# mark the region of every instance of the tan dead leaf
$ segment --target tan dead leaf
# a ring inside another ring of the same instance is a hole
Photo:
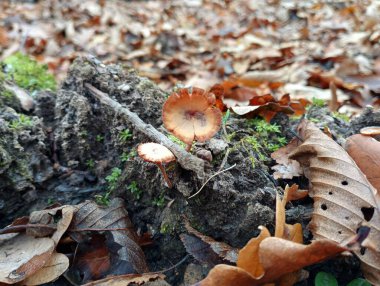
[[[262,241],[259,252],[260,260],[265,270],[265,275],[262,279],[262,282],[273,282],[285,274],[297,271],[309,265],[317,263],[335,256],[340,253],[348,249],[332,241],[326,239],[314,241],[308,245],[297,243],[280,238],[270,237]]]
[[[356,235],[357,229],[364,224],[369,225],[371,229],[368,239],[375,243],[378,250],[368,249],[364,252],[355,251],[362,263],[362,268],[367,280],[376,285],[380,285],[380,254],[379,250],[380,232],[379,200],[376,189],[371,185],[352,159],[342,147],[322,132],[310,122],[304,120],[299,127],[299,134],[304,141],[289,157],[298,161],[305,170],[305,174],[308,178],[311,186],[310,195],[314,200],[314,209],[310,227],[315,239],[330,239],[338,243],[348,240]]]
[[[59,277],[68,269],[69,265],[69,260],[66,255],[59,253],[54,252],[51,257],[49,261],[39,270],[35,273],[23,281],[22,280],[22,285],[39,285],[43,284],[48,283],[55,280]]]
[[[165,275],[161,274],[153,273],[147,273],[143,274],[133,274],[114,276],[107,277],[107,278],[91,282],[83,285],[84,286],[127,286],[131,284],[143,285],[145,283],[151,281],[161,280],[165,278]]]
[[[29,219],[29,224],[41,224],[51,226],[56,226],[56,229],[51,237],[57,246],[61,237],[65,233],[69,226],[73,218],[73,214],[76,209],[74,206],[64,205],[66,206],[61,206],[56,208],[37,211],[32,212]],[[29,235],[40,237],[46,236],[48,234],[45,230],[38,228],[27,228],[26,232]]]
[[[229,286],[233,285],[246,286],[254,286],[261,285],[262,283],[254,279],[254,277],[248,272],[242,268],[223,264],[219,264],[212,269],[208,274],[206,278],[195,285],[204,286]]]
[[[369,181],[377,190],[377,194],[379,195],[380,189],[380,142],[368,136],[357,134],[347,138],[345,148],[347,152],[354,160],[363,173],[364,173]]]
[[[259,248],[259,260],[265,272],[264,276],[260,279],[256,279],[246,270],[242,268],[222,264],[218,265],[211,270],[206,278],[200,282],[200,286],[222,286],[239,285],[256,286],[276,282],[286,274],[295,272],[306,266],[311,265],[332,257],[348,249],[330,240],[325,239],[314,241],[309,245],[305,245],[280,238],[272,237],[268,237],[261,242]]]
[[[35,273],[43,267],[50,258],[53,252],[55,246],[53,240],[49,238],[35,238],[22,233],[3,242],[0,246],[0,281],[9,284],[13,284],[23,280],[29,276]]]
[[[239,77],[238,80],[239,83],[245,86],[252,87],[257,87],[262,84],[260,83],[267,82],[282,82],[286,80],[288,75],[289,70],[289,66],[284,68],[276,70],[256,71],[250,71]]]
[[[308,195],[308,191],[306,190],[298,189],[298,185],[297,184],[293,184],[291,187],[286,186],[284,195],[284,199],[286,199],[286,202],[297,200],[304,198]]]
[[[295,160],[289,159],[289,154],[295,150],[299,144],[299,140],[297,138],[293,138],[286,146],[282,147],[276,151],[271,154],[271,158],[277,162],[277,164],[271,168],[275,171],[273,175],[275,179],[290,179],[296,176],[302,176],[303,171],[299,163]]]
[[[251,274],[253,278],[258,279],[263,278],[265,271],[259,260],[259,247],[261,242],[266,238],[271,237],[270,233],[266,227],[260,227],[261,231],[259,236],[251,239],[239,252],[237,263],[237,267],[244,269]]]

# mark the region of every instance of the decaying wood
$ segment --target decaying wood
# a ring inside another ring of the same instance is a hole
[[[86,82],[85,86],[91,93],[94,96],[104,104],[113,109],[116,113],[120,113],[124,115],[128,122],[132,123],[136,130],[146,135],[148,138],[157,143],[159,143],[171,150],[176,157],[179,164],[185,169],[193,171],[199,176],[197,177],[203,178],[204,174],[204,161],[194,156],[187,152],[182,148],[178,145],[173,142],[151,125],[146,123],[135,113],[130,111],[128,108],[124,107],[119,103],[111,98],[105,93],[99,90]]]

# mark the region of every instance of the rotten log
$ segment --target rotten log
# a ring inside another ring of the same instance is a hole
[[[117,113],[123,114],[128,122],[134,126],[135,130],[144,134],[151,140],[154,142],[161,144],[169,149],[176,157],[178,162],[184,169],[192,171],[196,173],[199,178],[204,178],[204,161],[188,152],[165,136],[150,124],[145,123],[138,115],[111,98],[109,95],[99,90],[90,84],[85,83],[85,87],[89,90],[91,94],[95,97],[102,103],[112,109]]]

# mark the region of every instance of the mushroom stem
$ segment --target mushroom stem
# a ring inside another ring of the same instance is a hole
[[[172,188],[172,184],[165,170],[165,169],[161,163],[157,163],[157,165],[160,169],[167,184],[168,188]]]

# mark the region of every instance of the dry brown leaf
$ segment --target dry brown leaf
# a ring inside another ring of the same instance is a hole
[[[51,226],[55,226],[56,229],[51,237],[57,246],[62,236],[66,231],[70,225],[73,218],[74,212],[77,209],[73,206],[66,205],[51,209],[47,209],[39,211],[35,211],[31,213],[29,220],[29,224],[39,224]],[[42,237],[47,235],[49,231],[41,228],[27,228],[26,233],[32,236]]]
[[[79,282],[86,283],[93,277],[101,278],[105,275],[117,274],[144,273],[149,271],[145,259],[144,254],[138,243],[138,237],[134,230],[131,222],[125,209],[123,200],[119,198],[114,198],[107,207],[102,207],[91,201],[87,201],[77,206],[77,209],[70,228],[76,231],[70,233],[71,238],[79,243],[77,251],[79,257],[75,260],[80,267],[81,274],[84,280]],[[68,271],[68,275],[77,277],[76,273],[78,270],[73,265]],[[90,237],[85,231],[93,228]],[[105,234],[99,234],[100,230],[105,230]],[[93,247],[95,243],[97,247]]]
[[[275,281],[286,273],[291,273],[313,264],[317,263],[335,256],[340,253],[348,249],[328,239],[313,241],[309,246],[279,238],[271,237],[264,240],[260,245],[260,249],[259,254],[261,263],[265,270],[265,275],[262,280],[262,282],[271,282]]]
[[[88,283],[81,286],[127,286],[131,284],[143,285],[145,283],[151,281],[161,280],[165,278],[166,277],[162,274],[152,273],[147,273],[143,274],[133,274],[114,276],[107,277],[107,278],[91,282]]]
[[[377,190],[379,196],[380,188],[380,142],[370,137],[363,135],[357,134],[347,138],[345,148],[347,152],[354,160],[363,173],[364,173],[369,181]]]
[[[305,170],[305,174],[308,178],[311,186],[310,195],[314,200],[314,209],[310,227],[315,239],[322,239],[327,238],[339,243],[349,240],[356,235],[357,229],[364,224],[369,224],[371,229],[368,239],[372,241],[379,251],[380,228],[379,201],[376,190],[368,181],[345,150],[311,123],[305,120],[299,125],[299,134],[304,141],[289,157],[298,161]],[[376,285],[380,285],[380,252],[372,249],[366,249],[365,252],[355,251],[362,263],[362,268],[367,280]]]
[[[41,269],[50,258],[53,252],[55,245],[53,240],[49,238],[35,238],[22,233],[15,236],[12,234],[10,239],[3,242],[0,246],[0,281],[9,284],[13,284],[23,280]]]
[[[255,286],[262,285],[266,283],[275,282],[288,273],[292,273],[306,266],[311,265],[332,257],[348,249],[330,240],[325,239],[314,241],[309,245],[304,245],[283,239],[274,237],[268,237],[261,242],[259,248],[259,259],[265,271],[264,276],[258,280],[253,277],[249,272],[242,268],[220,264],[215,267],[211,270],[206,278],[198,284],[202,286],[221,286],[240,285]]]
[[[259,260],[259,247],[261,242],[266,238],[271,237],[270,233],[267,228],[261,226],[261,231],[259,236],[251,239],[239,252],[237,263],[237,267],[244,269],[251,274],[253,278],[258,279],[263,278],[265,271]]]
[[[296,176],[302,175],[303,171],[299,163],[295,160],[289,159],[289,154],[295,150],[299,144],[299,140],[297,138],[293,138],[286,146],[282,147],[276,151],[271,154],[271,158],[277,162],[277,164],[271,168],[275,171],[273,175],[275,179],[290,179]]]
[[[68,269],[69,265],[69,260],[66,255],[59,253],[54,252],[51,256],[49,261],[39,270],[35,273],[27,278],[23,282],[22,280],[22,285],[39,285],[43,284],[48,283],[55,280],[60,276]]]
[[[181,235],[181,239],[188,253],[192,255],[198,260],[209,265],[213,266],[219,263],[236,263],[238,254],[238,249],[234,248],[229,245],[225,243],[216,241],[212,238],[203,234],[192,228],[187,220],[185,220],[185,226],[187,230],[191,236],[187,235]]]

